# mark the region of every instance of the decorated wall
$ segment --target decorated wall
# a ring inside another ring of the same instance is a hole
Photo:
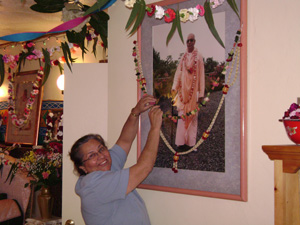
[[[63,92],[57,87],[57,80],[60,75],[64,73],[64,69],[65,63],[63,50],[61,48],[61,42],[66,42],[66,34],[58,34],[58,35],[42,37],[32,41],[27,42],[9,43],[0,45],[0,54],[2,54],[4,58],[5,68],[5,76],[4,81],[0,89],[0,114],[2,118],[2,124],[0,128],[0,141],[1,143],[5,142],[5,138],[8,115],[8,83],[9,69],[11,70],[11,74],[18,72],[17,65],[18,55],[23,52],[27,53],[30,46],[33,50],[34,55],[29,55],[25,61],[21,66],[20,72],[25,73],[29,71],[38,70],[43,63],[43,58],[42,49],[47,49],[50,54],[51,66],[50,73],[44,86],[42,96],[42,102],[40,124],[38,138],[38,144],[42,144],[46,133],[46,118],[49,112],[54,112],[54,115],[63,113]],[[88,48],[86,54],[82,55],[82,51],[79,46],[71,44],[69,45],[74,62],[75,63],[85,63],[98,62],[107,58],[107,51],[103,48],[101,40],[97,42],[96,48],[97,52],[95,56],[92,52],[93,51],[91,41],[94,42],[92,38],[91,40],[86,39],[85,43]]]

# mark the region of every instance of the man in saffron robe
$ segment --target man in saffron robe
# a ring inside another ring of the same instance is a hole
[[[205,77],[204,64],[202,55],[198,51],[198,49],[194,47],[196,42],[195,35],[191,33],[188,35],[186,43],[187,43],[187,49],[182,57],[175,73],[172,88],[172,93],[178,93],[174,99],[174,106],[176,106],[178,111],[178,115],[180,118],[183,114],[185,119],[178,119],[175,142],[176,146],[181,146],[185,145],[190,146],[194,146],[196,143],[197,130],[198,122],[198,116],[197,107],[199,99],[204,96],[205,88]]]

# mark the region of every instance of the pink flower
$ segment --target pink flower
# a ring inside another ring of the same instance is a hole
[[[20,55],[18,55],[20,54],[16,55],[15,54],[14,59],[16,62],[20,60],[19,59]]]
[[[198,4],[196,7],[199,11],[199,15],[202,16],[204,16],[205,12],[205,10],[203,6]]]
[[[47,172],[49,171],[45,172],[42,173],[43,179],[48,179],[48,178],[50,174]]]
[[[165,18],[164,16],[165,22],[166,22],[168,23],[173,21],[175,19],[176,15],[173,9],[170,8],[166,10],[165,13]]]
[[[34,58],[35,56],[34,55],[30,55],[25,58],[29,60],[35,59]]]

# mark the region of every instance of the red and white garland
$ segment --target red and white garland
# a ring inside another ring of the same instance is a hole
[[[14,85],[14,78],[11,73],[12,72],[9,72],[8,81],[9,79],[8,90],[8,95],[9,93],[8,102],[8,112],[10,115],[12,120],[12,124],[17,127],[20,128],[24,126],[28,123],[36,96],[39,92],[39,91],[44,74],[42,66],[38,72],[37,71],[36,79],[33,83],[29,98],[27,100],[25,108],[23,114],[20,119],[16,114],[15,100]]]

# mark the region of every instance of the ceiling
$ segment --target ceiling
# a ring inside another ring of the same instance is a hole
[[[54,13],[42,13],[36,12],[30,9],[31,5],[35,4],[34,0],[0,0],[0,37],[7,35],[18,33],[27,32],[44,32],[50,30],[58,25],[62,24],[61,18],[62,12]],[[81,0],[80,2],[87,5],[92,6],[97,0]],[[0,44],[7,43],[6,41],[1,41],[0,39]]]

